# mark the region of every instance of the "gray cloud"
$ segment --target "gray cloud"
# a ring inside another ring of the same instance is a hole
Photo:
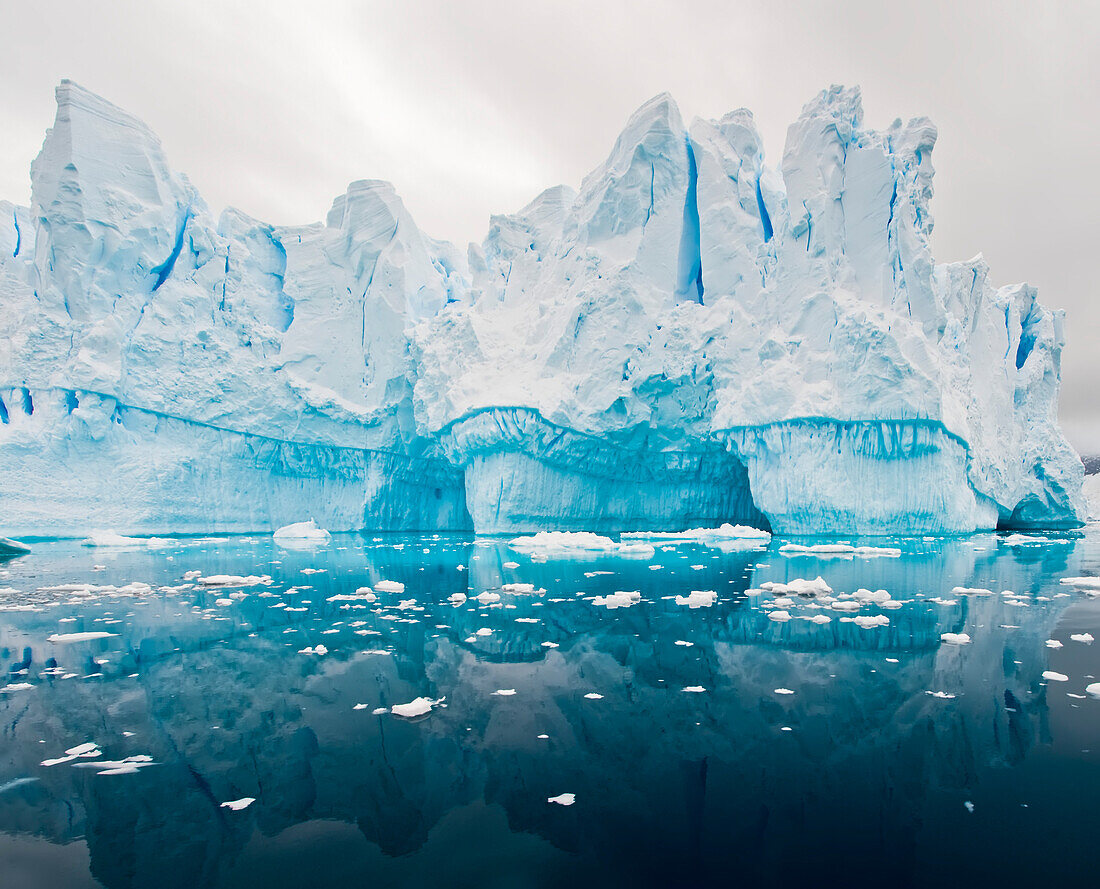
[[[1091,295],[1100,190],[1097,110],[1100,106],[1100,7],[1094,2],[1031,3],[936,0],[914,7],[869,0],[838,2],[674,2],[670,0],[528,4],[509,2],[192,2],[186,5],[158,0],[98,4],[48,1],[7,7],[0,47],[4,115],[0,135],[0,196],[27,202],[29,165],[53,116],[52,88],[68,76],[142,117],[161,136],[174,166],[188,173],[215,210],[230,204],[269,221],[284,223],[322,219],[333,197],[355,178],[391,179],[426,232],[458,242],[481,239],[491,213],[514,211],[546,185],[574,183],[603,158],[630,112],[654,93],[668,90],[686,115],[714,117],[741,105],[755,111],[773,165],[781,155],[785,130],[805,101],[830,82],[862,85],[868,124],[883,127],[895,117],[930,116],[938,125],[934,247],[941,262],[984,253],[999,284],[1027,280],[1039,286],[1045,303],[1068,310],[1061,419],[1078,449],[1100,453],[1100,302]]]

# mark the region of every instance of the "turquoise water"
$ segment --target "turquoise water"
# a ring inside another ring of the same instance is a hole
[[[23,889],[83,887],[534,886],[836,885],[899,886],[1093,884],[1100,794],[1100,702],[1084,691],[1100,674],[1100,645],[1071,640],[1074,634],[1100,635],[1100,602],[1060,578],[1100,574],[1100,531],[1015,547],[992,535],[948,540],[901,539],[901,558],[783,555],[778,540],[761,550],[659,544],[652,558],[603,555],[533,559],[501,542],[458,537],[336,536],[327,549],[286,551],[264,537],[172,540],[163,548],[89,549],[73,541],[39,541],[32,554],[0,565],[0,656],[11,673],[0,699],[0,885]],[[745,595],[765,582],[822,576],[835,593],[886,589],[895,608],[868,603],[846,612],[801,596],[775,608],[776,593]],[[270,576],[270,583],[207,590],[184,578],[192,573]],[[419,719],[374,712],[420,698],[445,699]],[[329,601],[383,580],[404,583],[404,592]],[[637,603],[611,610],[593,599],[619,591],[638,591]],[[677,604],[694,589],[718,593],[709,608]],[[81,745],[96,745],[87,756],[43,766]],[[889,623],[863,628],[849,619],[880,615]],[[970,644],[945,644],[942,633],[967,633]],[[534,592],[502,592],[503,583],[531,583]],[[993,595],[951,592],[955,587],[988,588]],[[570,807],[546,801],[574,793]],[[237,811],[220,803],[254,798]]]

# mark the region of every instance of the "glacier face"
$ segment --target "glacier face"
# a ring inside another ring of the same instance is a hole
[[[391,186],[374,180],[352,183],[322,224],[276,228],[227,209],[217,221],[185,177],[170,170],[159,141],[140,121],[69,81],[61,83],[56,121],[33,165],[31,207],[0,203],[0,489],[8,533],[83,533],[97,525],[144,532],[268,529],[313,516],[328,529],[628,530],[750,523],[788,533],[955,533],[995,527],[1067,527],[1083,519],[1082,466],[1055,422],[1063,317],[1044,308],[1028,285],[994,288],[982,259],[936,266],[930,253],[933,126],[922,118],[877,132],[864,127],[858,90],[831,88],[812,100],[790,129],[779,169],[768,167],[749,111],[685,125],[672,98],[660,95],[635,112],[605,161],[574,190],[550,188],[517,214],[493,217],[485,241],[463,253],[420,232]]]

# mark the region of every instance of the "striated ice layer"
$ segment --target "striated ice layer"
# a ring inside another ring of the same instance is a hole
[[[272,226],[229,208],[216,219],[187,178],[171,169],[157,137],[139,120],[69,81],[61,82],[55,123],[32,166],[32,206],[0,205],[0,532],[82,534],[101,527],[128,533],[274,529],[312,516],[327,529],[631,532],[746,525],[785,534],[900,534],[1075,526],[1086,517],[1081,464],[1056,423],[1064,317],[1043,307],[1028,285],[995,287],[983,258],[938,265],[930,253],[934,126],[923,117],[877,130],[865,126],[859,89],[829,88],[810,101],[790,129],[780,162],[769,166],[750,111],[685,123],[670,95],[657,96],[633,114],[606,158],[579,186],[549,188],[516,214],[492,216],[485,240],[464,252],[421,232],[389,183],[363,179],[336,198],[323,224]]]

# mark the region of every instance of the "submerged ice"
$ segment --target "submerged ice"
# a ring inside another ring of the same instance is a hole
[[[553,187],[516,214],[492,217],[485,241],[463,251],[422,234],[388,183],[353,182],[320,224],[272,227],[229,208],[216,220],[187,178],[171,170],[158,139],[141,121],[67,80],[57,89],[58,115],[32,168],[32,206],[0,205],[0,462],[7,533],[86,534],[98,527],[132,533],[286,529],[313,515],[318,529],[616,532],[677,531],[746,525],[786,533],[896,534],[1074,526],[1085,517],[1081,464],[1056,425],[1063,316],[1042,306],[1029,285],[995,288],[982,258],[937,266],[930,252],[934,125],[922,118],[877,131],[864,126],[859,90],[833,87],[814,97],[791,127],[779,166],[769,166],[750,112],[685,124],[672,98],[660,95],[635,112],[605,160],[575,190]]]

